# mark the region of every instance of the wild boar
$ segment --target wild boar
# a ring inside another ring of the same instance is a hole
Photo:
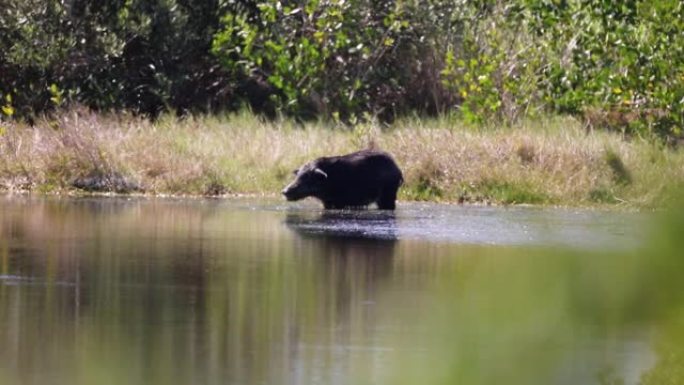
[[[283,189],[282,193],[288,201],[294,201],[309,197],[315,197],[323,203],[325,209],[360,208],[365,207],[372,203],[376,203],[379,209],[394,210],[396,206],[396,198],[398,189],[403,182],[403,175],[396,163],[388,153],[374,150],[363,150],[341,156],[323,157],[313,160],[294,171],[295,180]]]

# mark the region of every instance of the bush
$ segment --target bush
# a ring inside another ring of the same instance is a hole
[[[602,120],[598,123],[641,135],[651,133],[664,137],[681,135],[684,123],[684,5],[679,0],[634,0],[621,3],[619,7],[609,2],[564,1],[555,6],[543,1],[537,2],[531,14],[535,29],[543,43],[548,49],[548,64],[543,83],[548,102],[555,111],[594,115],[597,110],[614,119]]]
[[[141,0],[100,0],[96,1],[78,0],[63,2],[36,0],[6,0],[0,12],[0,95],[4,101],[4,115],[29,118],[64,104],[77,103],[99,110],[125,109],[154,116],[165,110],[188,111],[209,111],[225,107],[231,91],[225,73],[210,54],[209,48],[221,14],[228,9],[216,1],[191,2],[170,0],[145,1]]]
[[[419,90],[407,89],[416,75],[415,68],[421,64],[422,49],[416,44],[415,30],[410,25],[410,7],[401,2],[360,0],[356,1],[328,0],[312,1],[302,4],[268,0],[259,4],[257,13],[228,14],[222,18],[223,30],[215,36],[213,51],[225,66],[236,74],[266,82],[275,90],[270,96],[277,109],[284,114],[305,118],[311,118],[320,116],[352,121],[366,113],[390,118],[409,109],[409,94]]]
[[[99,110],[130,110],[152,116],[171,109],[179,114],[237,109],[245,105],[273,117],[278,113],[300,119],[329,119],[352,123],[373,117],[385,122],[402,115],[454,114],[471,123],[510,123],[542,113],[573,114],[586,121],[589,127],[606,127],[637,135],[674,139],[682,136],[684,124],[684,3],[677,0],[631,0],[620,4],[574,0],[482,0],[463,2],[448,0],[312,0],[301,2],[278,0],[152,0],[75,0],[68,2],[33,0],[7,0],[0,12],[0,116],[26,118],[75,102]]]

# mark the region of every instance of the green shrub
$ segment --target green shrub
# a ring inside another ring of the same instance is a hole
[[[33,120],[35,116],[67,104],[82,104],[97,110],[128,110],[155,116],[165,110],[188,111],[219,110],[219,99],[225,108],[233,105],[225,102],[228,82],[223,71],[216,64],[209,50],[220,17],[230,7],[221,2],[209,1],[188,2],[172,0],[106,0],[98,1],[76,0],[65,2],[37,0],[6,0],[0,11],[0,97],[11,102],[4,105],[0,116]]]
[[[589,109],[597,109],[615,117],[599,123],[616,126],[627,133],[647,134],[651,133],[661,136],[680,136],[684,125],[684,38],[684,6],[679,0],[648,0],[623,2],[618,6],[609,2],[584,2],[577,0],[560,2],[558,6],[542,7],[547,1],[531,2],[536,5],[532,16],[543,44],[548,47],[548,68],[545,78],[547,100],[556,111],[581,114]]]
[[[307,118],[320,116],[350,121],[367,111],[376,114],[393,114],[393,100],[398,99],[406,80],[397,65],[411,62],[416,53],[407,52],[414,47],[407,45],[409,20],[402,2],[386,1],[358,1],[324,0],[301,3],[288,3],[275,0],[268,0],[258,4],[258,12],[255,17],[247,13],[228,13],[222,18],[223,30],[216,35],[212,50],[225,67],[238,74],[268,82],[275,90],[271,96],[279,111],[284,114]]]
[[[245,105],[274,116],[278,113],[300,119],[327,119],[352,124],[373,118],[386,122],[399,116],[453,114],[472,124],[504,124],[546,113],[573,114],[585,120],[589,127],[614,129],[629,135],[664,138],[673,143],[684,134],[684,5],[680,0],[633,0],[619,3],[572,0],[483,0],[463,2],[448,0],[311,0],[299,2],[276,0],[193,1],[169,0],[76,0],[65,2],[34,0],[6,0],[0,12],[0,116],[4,119],[28,119],[63,106],[79,103],[98,110],[125,110],[156,116],[163,111],[174,111],[180,114],[238,109]]]

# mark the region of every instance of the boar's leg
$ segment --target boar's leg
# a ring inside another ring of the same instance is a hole
[[[398,186],[387,186],[381,193],[379,198],[377,202],[378,209],[389,210],[394,210],[396,207],[396,198]]]

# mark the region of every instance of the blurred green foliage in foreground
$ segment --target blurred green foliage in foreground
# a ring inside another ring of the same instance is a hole
[[[270,116],[282,114],[302,119],[321,118],[352,123],[376,115],[383,121],[410,114],[456,114],[469,122],[509,122],[543,113],[570,113],[582,117],[589,127],[607,127],[632,133],[669,138],[681,137],[684,124],[684,4],[677,0],[637,0],[618,3],[572,0],[456,1],[446,0],[317,0],[298,2],[274,0],[196,1],[168,0],[86,1],[5,0],[0,11],[0,116],[29,119],[66,104],[79,103],[100,110],[129,110],[154,116],[169,110],[180,114],[232,110],[246,105]]]
[[[389,383],[404,384],[426,383],[435,384],[547,384],[558,383],[663,385],[684,383],[684,282],[681,276],[684,267],[682,230],[684,226],[684,205],[678,202],[677,207],[662,213],[650,229],[648,240],[643,247],[621,252],[577,252],[548,249],[526,249],[464,257],[443,274],[436,284],[440,292],[436,301],[415,319],[426,324],[431,338],[407,341],[403,353],[398,355],[399,367]],[[410,354],[408,346],[426,348],[423,352]]]

